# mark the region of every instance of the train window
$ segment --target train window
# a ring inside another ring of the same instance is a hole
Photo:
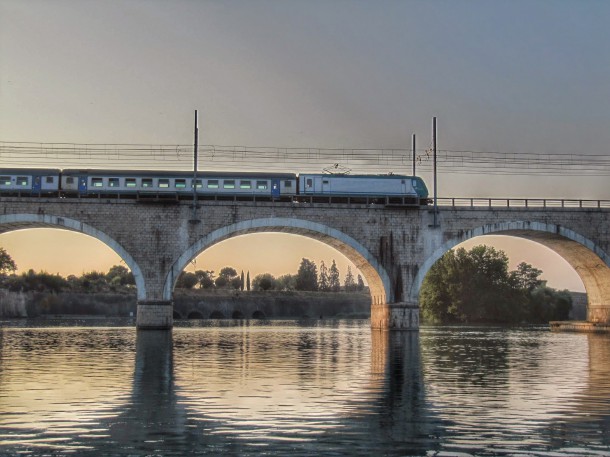
[[[10,176],[0,176],[0,185],[7,186],[8,186],[11,184],[11,180]]]
[[[228,189],[234,189],[235,187],[235,180],[224,180],[223,184],[223,188]]]
[[[194,182],[196,182],[196,188],[202,188],[202,180],[200,179],[198,179]]]
[[[17,177],[16,180],[16,184],[19,186],[27,186],[28,184],[28,178],[26,177]]]
[[[208,180],[207,188],[217,189],[219,186],[219,181],[217,180]]]
[[[182,189],[186,188],[186,180],[184,179],[175,179],[175,188]]]
[[[119,178],[110,178],[109,177],[108,182],[109,187],[119,187],[120,185]]]
[[[284,182],[284,187],[287,188],[292,188],[292,181],[287,180],[287,181]]]
[[[141,181],[141,187],[144,188],[149,188],[153,187],[153,179],[151,178],[142,178]]]
[[[125,178],[125,186],[131,188],[133,188],[137,186],[137,183],[136,178]]]
[[[326,185],[330,184],[329,183],[329,180],[323,180],[322,183]]]
[[[268,182],[266,181],[257,181],[257,185],[256,183],[257,189],[262,190],[266,190],[268,187]]]
[[[170,179],[159,179],[158,183],[158,187],[161,188],[169,188],[170,183],[169,180]]]
[[[103,187],[103,178],[92,178],[91,182],[93,187]]]
[[[54,183],[54,177],[50,176],[48,176],[45,178],[45,182],[48,184],[50,184]]]
[[[309,188],[313,187],[313,179],[309,178],[307,179],[306,180],[306,187]]]
[[[66,184],[74,184],[74,178],[72,177],[66,177]]]
[[[246,181],[242,180],[241,182],[240,180],[240,188],[243,189],[251,189],[251,181]]]

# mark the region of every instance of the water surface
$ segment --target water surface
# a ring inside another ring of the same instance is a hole
[[[471,455],[610,456],[610,339],[607,335],[552,333],[546,328],[423,327],[419,333],[371,331],[368,320],[282,321],[188,321],[170,331],[137,331],[126,321],[59,322],[3,321],[0,326],[0,455],[25,455],[309,455],[466,456]]]

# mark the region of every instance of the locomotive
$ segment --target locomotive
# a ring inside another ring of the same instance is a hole
[[[293,173],[237,172],[203,171],[198,173],[195,181],[193,172],[178,171],[77,169],[0,169],[0,195],[79,197],[104,197],[108,196],[140,198],[148,196],[185,198],[193,196],[193,189],[198,197],[259,197],[277,200],[292,200],[320,198],[384,198],[386,202],[397,201],[411,205],[424,205],[428,203],[428,191],[424,182],[420,177],[403,175],[366,175]]]

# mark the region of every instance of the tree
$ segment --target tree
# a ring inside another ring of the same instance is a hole
[[[332,264],[329,270],[329,287],[332,292],[336,292],[340,291],[340,276],[339,271],[336,265],[335,260],[333,260]]]
[[[511,278],[519,288],[531,292],[538,287],[544,284],[544,281],[539,278],[542,273],[542,271],[524,262],[522,262],[518,265],[516,270],[511,272]]]
[[[297,274],[296,285],[296,290],[310,291],[314,291],[318,290],[317,268],[314,262],[303,257]]]
[[[196,274],[195,273],[183,271],[179,276],[175,286],[178,288],[192,289],[199,282]]]
[[[277,289],[284,291],[291,291],[296,290],[296,275],[286,274],[277,278]]]
[[[203,271],[205,270],[198,270],[194,273],[197,278],[198,284],[199,284],[199,288],[204,289],[209,289],[213,288],[215,284],[214,281],[214,271],[209,270]]]
[[[344,290],[347,291],[354,291],[356,288],[356,284],[351,270],[351,266],[348,265],[348,267],[346,275],[344,282]]]
[[[357,290],[359,291],[363,291],[365,287],[365,285],[362,276],[359,274],[358,273],[357,280]]]
[[[246,285],[247,291],[250,291],[251,289],[250,274],[248,270],[247,274]]]
[[[14,261],[4,248],[0,248],[0,274],[14,273],[18,269]]]
[[[245,282],[244,273],[242,269],[240,277],[240,290],[243,291],[245,287]]]
[[[236,270],[231,267],[223,267],[220,271],[218,277],[215,281],[216,286],[219,288],[235,288],[239,289],[239,277]]]
[[[554,320],[567,320],[572,306],[572,298],[568,290],[560,291],[544,286],[540,286],[533,290],[531,294],[528,309],[528,321],[534,323],[545,323]]]
[[[420,292],[420,305],[423,320],[432,323],[461,323],[484,322],[513,323],[526,321],[531,322],[543,322],[555,319],[565,319],[571,306],[571,299],[569,295],[544,286],[544,281],[539,279],[541,271],[525,263],[520,264],[515,271],[508,272],[508,259],[505,253],[488,246],[476,246],[469,251],[462,248],[449,251],[434,264],[423,282]]]
[[[323,291],[325,292],[330,290],[328,273],[328,269],[325,265],[324,261],[322,260],[320,265],[320,269],[318,283],[318,290]]]
[[[277,281],[272,275],[268,273],[263,273],[265,274],[260,274],[256,276],[253,280],[253,286],[254,290],[260,290],[265,291],[275,289],[277,285]]]
[[[135,280],[132,273],[125,267],[121,265],[115,265],[111,267],[106,275],[107,282],[112,284],[119,285],[135,285]]]
[[[517,322],[523,317],[520,307],[514,307],[512,297],[519,292],[510,287],[508,271],[508,259],[505,253],[488,246],[474,246],[469,252],[462,248],[449,251],[433,265],[425,279],[420,292],[420,301],[423,318],[433,323],[486,322]]]

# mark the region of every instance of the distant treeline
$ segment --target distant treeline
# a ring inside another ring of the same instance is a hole
[[[301,290],[303,291],[348,292],[365,290],[365,285],[361,276],[354,277],[349,266],[342,285],[339,271],[334,260],[328,269],[322,260],[319,271],[314,261],[303,258],[296,274],[286,274],[277,278],[268,273],[256,275],[251,281],[249,272],[239,274],[233,267],[223,267],[216,277],[214,271],[206,270],[198,270],[194,272],[182,272],[175,287],[183,289],[223,289],[247,291],[266,291],[270,290],[285,291]],[[101,293],[113,292],[130,293],[136,289],[133,275],[126,267],[119,265],[112,266],[107,273],[95,271],[85,273],[80,276],[71,275],[66,277],[41,271],[30,270],[18,275],[14,273],[18,267],[4,248],[0,248],[0,287],[14,291],[56,292]]]
[[[365,290],[365,284],[360,274],[355,278],[349,266],[343,282],[340,281],[340,273],[333,259],[330,269],[326,267],[324,261],[321,262],[319,270],[315,263],[309,259],[303,258],[296,274],[286,274],[276,278],[269,273],[259,274],[251,280],[250,273],[238,273],[233,267],[223,267],[216,278],[213,271],[198,270],[194,272],[182,272],[178,279],[176,287],[188,289],[198,288],[203,289],[231,289],[245,291],[266,291],[270,290],[285,291],[313,291],[334,292],[345,291],[349,292]]]

